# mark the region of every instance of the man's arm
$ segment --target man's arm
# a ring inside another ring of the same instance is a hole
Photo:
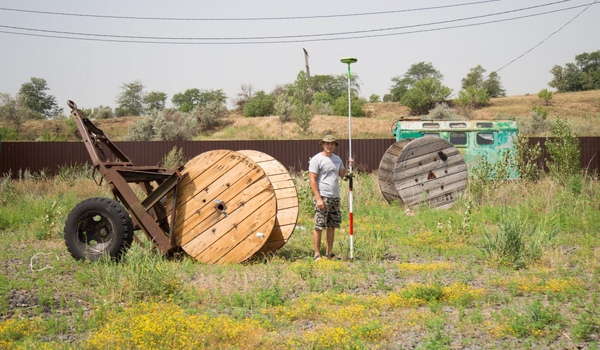
[[[311,188],[314,196],[316,200],[317,207],[320,209],[324,209],[324,203],[322,198],[319,192],[317,181],[318,174],[311,172],[309,172],[309,179]]]

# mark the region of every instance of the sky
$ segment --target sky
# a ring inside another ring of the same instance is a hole
[[[489,73],[497,70],[508,96],[534,94],[548,86],[553,77],[549,70],[554,66],[574,62],[577,54],[600,50],[600,0],[479,0],[419,1],[397,0],[320,0],[291,1],[277,0],[235,1],[177,0],[114,0],[96,1],[66,0],[0,0],[0,92],[16,96],[21,86],[33,77],[45,79],[49,89],[47,93],[56,97],[59,106],[68,111],[67,100],[74,100],[80,108],[114,107],[124,84],[140,80],[145,92],[160,91],[168,95],[168,107],[173,95],[192,88],[203,90],[224,90],[231,108],[243,84],[268,93],[277,87],[293,82],[299,72],[305,70],[304,50],[308,51],[310,75],[346,75],[347,65],[340,62],[340,58],[353,57],[358,60],[349,69],[359,77],[361,97],[369,98],[373,93],[382,97],[393,87],[392,78],[403,75],[412,64],[429,62],[444,75],[443,83],[458,94],[462,80],[474,66],[480,65]]]

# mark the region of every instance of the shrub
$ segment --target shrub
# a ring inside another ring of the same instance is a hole
[[[217,128],[222,125],[223,119],[229,115],[229,111],[223,103],[216,101],[212,101],[206,105],[197,107],[193,110],[192,115],[197,121],[201,130],[207,131],[208,130],[213,130]]]
[[[546,147],[551,160],[546,162],[551,176],[555,178],[563,181],[570,176],[578,174],[580,170],[580,153],[579,140],[573,133],[568,123],[559,117],[556,121],[553,127],[554,139],[546,141]]]
[[[163,110],[155,113],[150,116],[141,118],[129,128],[128,134],[126,138],[129,140],[143,141],[170,140],[188,140],[198,133],[199,125],[198,121],[194,115],[173,110]]]
[[[552,99],[553,95],[554,94],[550,91],[546,89],[542,89],[538,94],[538,97],[544,101],[545,106],[549,106],[550,104],[550,100]]]
[[[283,123],[287,122],[292,121],[293,117],[294,110],[294,106],[290,100],[290,98],[285,94],[281,94],[275,99],[274,110],[275,114],[279,116],[279,120]]]
[[[106,119],[112,118],[116,117],[111,107],[107,106],[100,106],[96,108],[91,112],[90,117],[92,119]]]
[[[538,166],[538,162],[541,157],[541,148],[539,142],[534,146],[532,148],[528,143],[528,138],[520,134],[515,141],[517,156],[517,166],[520,177],[523,179],[531,181],[537,181],[540,177],[540,170]]]
[[[433,120],[450,120],[459,118],[457,111],[455,109],[451,108],[444,102],[436,104],[435,108],[431,109],[428,114],[427,118]]]
[[[273,95],[267,94],[261,90],[256,93],[250,100],[245,103],[243,111],[244,116],[249,117],[266,116],[273,115],[274,110],[274,106],[275,100]]]
[[[352,117],[365,117],[364,106],[366,100],[357,96],[353,94],[351,97],[351,101]],[[333,107],[333,111],[335,115],[344,116],[348,116],[348,95],[346,94],[338,98],[334,102]]]
[[[184,165],[187,161],[183,154],[183,149],[176,146],[169,151],[169,153],[164,156],[161,163],[163,167],[167,169],[171,169],[175,170]]]

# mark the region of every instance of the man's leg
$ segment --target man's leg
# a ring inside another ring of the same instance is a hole
[[[319,230],[315,228],[313,231],[313,237],[314,255],[315,257],[320,256],[320,250],[321,240],[322,230]]]
[[[326,256],[328,257],[332,254],[333,250],[335,231],[335,227],[327,227],[326,232],[326,242],[327,240],[326,249]]]

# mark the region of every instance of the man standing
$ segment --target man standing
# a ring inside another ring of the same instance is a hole
[[[327,135],[319,142],[322,148],[321,152],[311,158],[309,165],[309,178],[311,187],[314,197],[315,209],[315,213],[314,217],[315,223],[313,234],[314,254],[314,259],[317,260],[321,258],[320,251],[322,231],[326,229],[326,257],[331,258],[335,257],[333,251],[335,229],[340,227],[341,221],[340,199],[339,188],[339,177],[343,178],[346,174],[346,170],[340,157],[333,153],[338,143],[334,136]],[[349,158],[349,165],[353,167],[353,159]]]

